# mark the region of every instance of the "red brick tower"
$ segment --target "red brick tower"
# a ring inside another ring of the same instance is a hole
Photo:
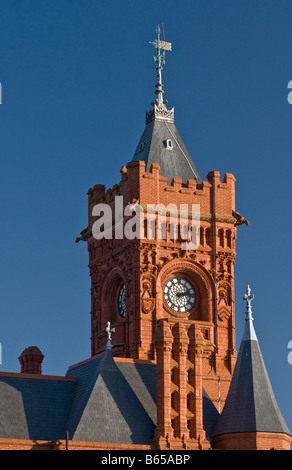
[[[174,110],[167,109],[161,79],[162,49],[171,50],[170,44],[160,41],[158,28],[158,38],[155,42],[157,67],[156,100],[150,112],[146,113],[146,126],[131,162],[121,168],[121,181],[106,191],[105,185],[96,185],[88,191],[88,226],[80,236],[88,245],[92,303],[91,356],[103,354],[106,341],[105,326],[108,320],[115,329],[112,352],[116,356],[157,361],[157,396],[158,420],[155,441],[159,448],[172,445],[178,448],[204,448],[209,445],[205,441],[202,420],[202,385],[220,412],[225,401],[236,359],[234,305],[234,268],[236,232],[237,226],[245,221],[235,210],[235,177],[227,173],[222,180],[218,171],[210,172],[203,182],[174,124]],[[196,250],[183,249],[183,232],[173,230],[173,206],[178,208],[178,220],[186,219],[190,231],[193,220],[191,216],[194,203],[200,207],[200,243]],[[117,214],[130,204],[131,209],[142,210],[142,237],[130,238],[125,235],[125,227],[131,216],[120,218]],[[161,203],[165,209],[165,237],[161,236],[158,213],[149,222],[149,204],[156,206]],[[100,222],[105,234],[99,240],[94,234],[94,224]],[[102,218],[107,209],[111,215],[108,231]]]

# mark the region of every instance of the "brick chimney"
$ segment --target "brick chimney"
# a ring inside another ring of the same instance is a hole
[[[21,373],[34,374],[40,374],[42,373],[41,366],[44,356],[41,352],[38,347],[34,346],[30,346],[23,351],[19,358],[18,357],[21,367]]]

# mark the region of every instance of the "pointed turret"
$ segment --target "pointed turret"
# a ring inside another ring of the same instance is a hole
[[[277,404],[265,365],[253,324],[251,302],[254,297],[251,293],[249,285],[243,298],[246,302],[246,323],[234,372],[225,405],[213,431],[213,438],[216,448],[227,449],[289,449],[291,440],[290,432],[285,422]]]
[[[138,145],[132,160],[135,161],[140,160],[145,161],[145,166],[146,172],[150,172],[152,163],[158,163],[160,167],[160,174],[167,177],[168,184],[170,185],[174,177],[182,178],[182,183],[186,185],[187,179],[196,180],[197,184],[201,184],[202,180],[186,148],[174,123],[174,108],[169,110],[166,105],[167,101],[163,101],[162,66],[165,62],[165,50],[171,51],[171,44],[160,40],[160,29],[158,25],[157,30],[158,38],[151,43],[157,48],[157,53],[154,57],[156,64],[157,78],[156,89],[155,93],[156,97],[155,103],[152,103],[152,109],[146,113],[146,126]]]

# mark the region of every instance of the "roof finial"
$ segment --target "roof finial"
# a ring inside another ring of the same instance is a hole
[[[156,48],[157,52],[155,56],[153,56],[155,62],[157,62],[156,71],[157,69],[157,79],[156,90],[155,92],[157,96],[157,102],[159,103],[163,103],[163,96],[164,90],[163,92],[162,77],[161,72],[163,68],[162,69],[162,64],[165,64],[165,50],[170,51],[172,50],[172,46],[171,43],[165,42],[160,40],[160,26],[158,25],[156,29],[157,35],[157,39],[152,42],[149,43],[153,44]],[[163,52],[160,51],[163,50]]]
[[[114,331],[115,333],[115,328],[111,328],[110,326],[110,322],[108,320],[107,325],[104,331],[107,333],[107,338],[108,336],[107,341],[106,348],[111,347],[109,348],[113,347],[111,345],[111,335]]]
[[[154,57],[154,61],[158,64],[156,65],[157,75],[157,82],[155,86],[156,88],[155,95],[156,93],[156,99],[155,103],[152,103],[153,109],[146,113],[146,124],[150,122],[154,119],[155,120],[165,121],[173,123],[174,121],[174,108],[168,110],[166,106],[167,100],[163,101],[163,89],[161,73],[162,69],[162,66],[165,62],[165,50],[170,51],[173,49],[171,43],[165,42],[160,40],[160,28],[158,24],[156,31],[157,33],[157,39],[150,43],[154,45],[157,49],[157,53]]]
[[[246,294],[243,296],[243,300],[246,300],[246,320],[253,320],[252,315],[251,302],[254,298],[254,296],[251,292],[250,286],[248,285],[246,290]]]

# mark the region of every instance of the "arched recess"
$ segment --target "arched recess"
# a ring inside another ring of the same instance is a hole
[[[166,318],[179,318],[189,320],[197,320],[210,322],[214,321],[214,306],[213,302],[214,296],[214,282],[212,278],[205,268],[201,265],[192,260],[180,259],[178,258],[167,263],[161,270],[157,278],[157,319]],[[194,306],[186,313],[177,313],[170,309],[164,301],[163,290],[166,283],[174,277],[182,277],[188,280],[194,287],[196,294],[196,301]]]
[[[124,322],[127,317],[127,310],[124,318],[119,314],[118,303],[119,294],[121,289],[123,285],[125,285],[126,297],[127,299],[127,283],[123,275],[123,272],[120,267],[114,267],[109,271],[104,280],[101,289],[102,294],[101,297],[101,316],[102,324],[106,326],[106,324],[108,321],[112,324],[116,324],[118,322]]]

